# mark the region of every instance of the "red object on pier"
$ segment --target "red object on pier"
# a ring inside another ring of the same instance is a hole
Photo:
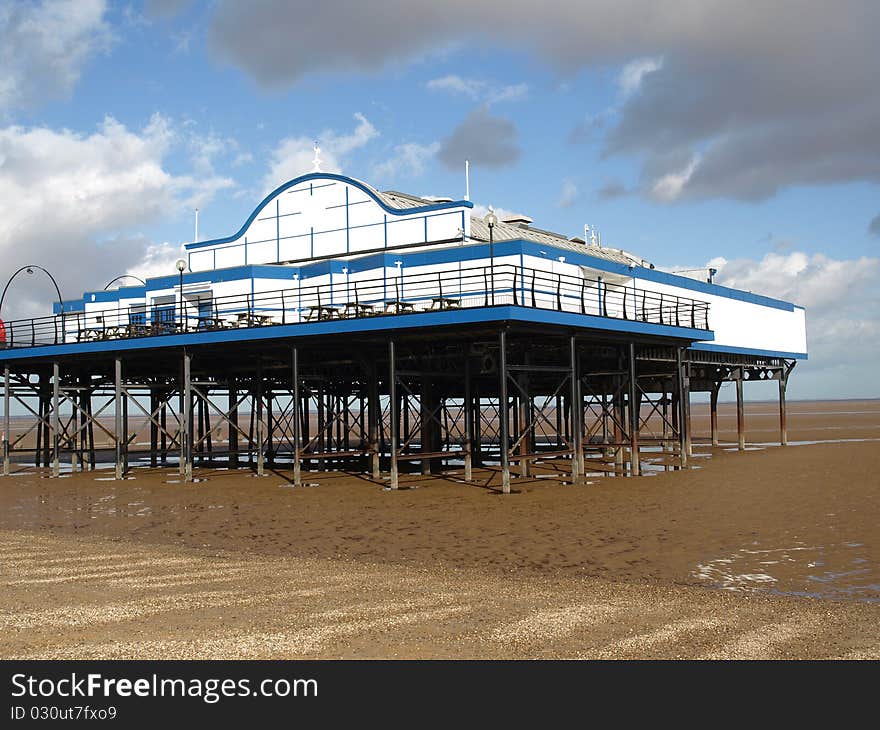
[[[6,343],[6,331],[4,323],[2,319],[0,319],[0,347],[5,347]]]

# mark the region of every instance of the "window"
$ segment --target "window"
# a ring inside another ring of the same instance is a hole
[[[146,305],[132,305],[129,309],[129,323],[135,325],[146,325]]]

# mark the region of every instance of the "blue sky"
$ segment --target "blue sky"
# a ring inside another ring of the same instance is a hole
[[[464,196],[464,157],[471,158],[471,198],[477,203],[529,214],[538,226],[577,236],[588,222],[600,229],[604,244],[630,250],[666,269],[716,265],[722,282],[807,305],[812,359],[791,382],[795,397],[879,396],[870,376],[877,357],[880,260],[880,102],[874,86],[880,63],[870,28],[880,19],[875,5],[853,1],[829,11],[823,3],[776,3],[772,8],[744,13],[737,3],[590,3],[550,0],[540,8],[491,0],[332,2],[320,4],[263,0],[248,3],[155,0],[144,5],[95,1],[0,2],[0,152],[0,206],[7,222],[0,229],[1,272],[33,261],[54,270],[68,297],[125,272],[159,273],[172,266],[181,243],[192,239],[192,208],[199,206],[201,238],[227,235],[236,230],[268,189],[310,168],[311,140],[319,139],[326,165],[380,187],[425,195]],[[36,281],[33,292],[21,291],[5,316],[47,308]]]

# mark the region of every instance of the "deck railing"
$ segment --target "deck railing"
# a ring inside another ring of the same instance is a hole
[[[242,327],[260,327],[339,319],[511,305],[703,330],[709,330],[707,302],[642,288],[507,264],[493,267],[454,268],[427,273],[390,275],[382,278],[364,279],[352,275],[334,274],[334,281],[316,285],[297,284],[283,289],[203,299],[204,294],[175,293],[176,302],[160,304],[91,311],[6,322],[7,347],[18,348],[77,342],[155,336]]]

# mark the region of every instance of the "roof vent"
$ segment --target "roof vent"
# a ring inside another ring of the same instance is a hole
[[[454,199],[450,197],[442,196],[426,195],[421,197],[425,200],[431,201],[433,203],[447,203],[454,202]]]
[[[514,214],[501,218],[501,222],[511,224],[522,224],[527,226],[531,224],[534,220],[530,217],[525,215],[515,214]]]
[[[574,237],[569,238],[569,242],[580,244],[585,246],[586,242],[583,238],[574,236],[576,237]]]

